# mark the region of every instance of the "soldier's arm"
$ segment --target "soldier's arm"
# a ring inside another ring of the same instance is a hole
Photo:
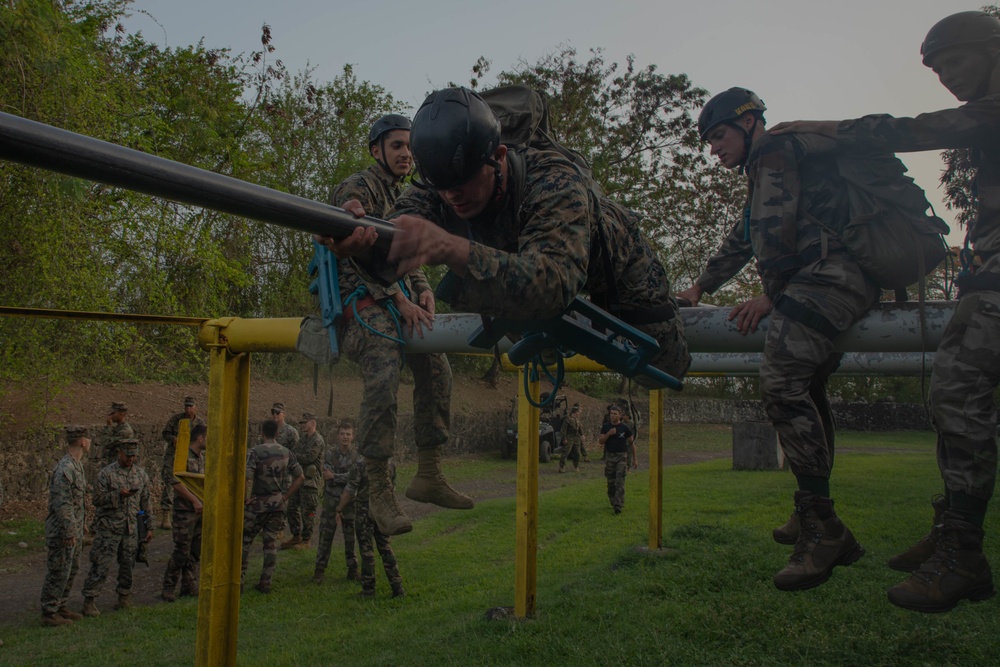
[[[990,96],[956,108],[921,114],[912,118],[897,118],[887,115],[871,115],[857,119],[841,121],[837,127],[836,139],[839,143],[864,149],[870,147],[876,150],[896,152],[908,152],[976,147],[988,142],[995,143],[1000,132],[1000,96]]]
[[[58,525],[57,536],[63,539],[67,539],[74,536],[73,527],[75,516],[75,511],[72,503],[71,482],[65,470],[59,470],[57,474],[53,476],[50,493],[50,510],[55,517]]]
[[[314,437],[310,439],[310,443],[307,449],[303,453],[302,461],[299,462],[303,467],[320,465],[320,460],[323,455],[325,447],[325,443],[321,437]]]
[[[102,470],[99,474],[93,496],[93,505],[100,507],[106,507],[117,508],[120,503],[120,489],[114,486],[114,480],[111,475]]]
[[[332,199],[333,206],[343,207],[345,203],[351,200],[355,200],[359,202],[367,214],[378,217],[381,212],[376,210],[372,194],[363,177],[354,174],[342,182],[335,188]],[[373,298],[378,301],[388,298],[400,290],[396,283],[384,286],[369,277],[367,273],[356,263],[352,260],[341,260],[341,269],[346,264],[351,272],[356,274]],[[343,294],[341,298],[347,298],[348,294]]]
[[[707,262],[705,269],[694,282],[703,293],[712,294],[739,273],[742,269],[753,256],[753,249],[747,233],[747,229],[742,217],[731,229],[722,243],[713,255]]]

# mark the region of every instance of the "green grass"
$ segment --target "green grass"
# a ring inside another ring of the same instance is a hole
[[[30,550],[44,549],[44,521],[29,519],[8,519],[0,522],[0,558],[20,553],[24,550],[16,545],[21,542],[28,543]]]
[[[884,590],[902,578],[885,566],[885,559],[927,531],[931,515],[929,499],[940,487],[930,434],[842,435],[833,486],[839,514],[865,544],[869,554],[851,568],[838,568],[829,582],[808,592],[781,593],[770,582],[791,551],[771,541],[769,531],[789,516],[793,483],[789,472],[733,472],[727,459],[667,469],[665,476],[665,550],[650,554],[635,548],[646,543],[648,475],[629,475],[625,514],[611,514],[600,476],[541,493],[538,532],[537,616],[528,621],[486,621],[487,609],[514,603],[514,500],[485,501],[469,512],[440,512],[418,522],[413,533],[393,540],[409,597],[393,600],[380,570],[376,601],[356,600],[354,583],[338,579],[341,567],[332,566],[324,586],[310,585],[313,552],[281,552],[272,595],[249,592],[242,599],[238,662],[242,665],[813,665],[1000,665],[1000,601],[961,605],[948,614],[924,615],[900,610],[887,603]],[[51,631],[32,625],[4,628],[0,660],[11,665],[191,664],[197,608],[193,600],[117,613]],[[512,462],[463,462],[462,466],[488,475],[513,466]],[[259,543],[255,545],[249,576],[259,573]],[[987,534],[996,535],[1000,525],[995,513],[988,519]],[[987,554],[1000,563],[996,541],[987,541]],[[715,437],[710,430],[699,442],[709,448]]]

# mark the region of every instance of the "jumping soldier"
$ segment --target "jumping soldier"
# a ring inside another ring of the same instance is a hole
[[[180,578],[180,596],[198,596],[197,568],[200,557],[203,503],[195,494],[186,487],[180,479],[171,474],[170,487],[175,496],[172,503],[173,520],[172,529],[174,548],[165,570],[161,598],[169,603],[175,601],[176,597],[174,591]],[[195,426],[190,433],[190,441],[186,467],[186,472],[205,474],[205,452],[207,433],[207,426],[203,423]]]
[[[174,415],[168,420],[161,433],[165,446],[161,472],[162,488],[160,505],[161,509],[161,528],[169,531],[172,527],[171,523],[174,495],[173,481],[174,479],[173,470],[176,441],[178,434],[180,421],[186,419],[190,421],[189,428],[191,433],[197,425],[205,425],[205,421],[197,415],[197,409],[195,399],[190,396],[185,396],[183,400],[183,411]]]
[[[838,173],[834,142],[819,137],[792,135],[775,138],[765,133],[764,104],[756,94],[744,88],[732,88],[710,99],[698,119],[699,134],[725,167],[747,173],[749,189],[745,211],[693,286],[677,295],[696,306],[703,292],[715,290],[735,275],[755,253],[765,293],[736,306],[729,315],[741,332],[755,331],[762,317],[771,316],[760,371],[761,399],[797,481],[794,512],[786,524],[772,531],[776,542],[796,545],[786,567],[773,576],[774,585],[781,590],[805,590],[826,582],[835,566],[853,564],[865,551],[835,513],[829,484],[834,455],[834,422],[826,391],[828,378],[838,366],[842,355],[833,351],[833,339],[863,316],[881,295],[877,287],[840,243],[827,237],[824,227],[838,229],[849,219],[847,187]]]
[[[384,535],[398,535],[412,530],[412,522],[398,506],[388,478],[388,460],[393,454],[397,417],[397,400],[400,372],[404,358],[395,321],[397,314],[411,334],[432,328],[435,309],[434,294],[419,267],[413,267],[400,282],[384,287],[371,280],[349,259],[338,260],[340,294],[346,299],[343,318],[337,332],[344,353],[360,366],[364,383],[359,422],[360,454],[365,458],[371,489],[370,512]],[[441,449],[449,437],[452,373],[445,354],[405,354],[405,362],[413,372],[414,432],[418,455],[418,470],[404,494],[411,499],[453,509],[472,509],[473,499],[452,489],[441,472]],[[381,118],[371,128],[368,148],[376,164],[349,177],[335,188],[332,203],[340,207],[354,201],[373,215],[388,217],[412,167],[409,119],[392,113]]]
[[[775,132],[811,132],[835,139],[839,144],[901,152],[969,148],[976,171],[975,189],[979,212],[967,231],[962,274],[957,280],[960,302],[935,354],[930,387],[931,412],[938,436],[937,458],[944,485],[944,496],[933,502],[934,517],[930,533],[906,551],[889,559],[890,568],[912,572],[911,577],[887,590],[889,601],[898,606],[922,612],[947,612],[963,599],[982,600],[996,595],[991,570],[982,548],[984,518],[996,484],[997,412],[993,397],[1000,378],[1000,147],[1000,19],[978,10],[952,14],[932,26],[921,46],[922,61],[964,106],[905,118],[877,115],[842,121],[798,121],[777,126]],[[981,260],[981,266],[972,266],[972,253]]]
[[[292,549],[303,550],[308,549],[315,522],[315,517],[322,477],[321,466],[326,445],[323,436],[317,432],[316,416],[307,412],[299,422],[302,429],[302,436],[292,450],[304,472],[305,480],[301,487],[289,497],[287,515],[289,527],[292,537],[281,545],[281,549]]]
[[[354,443],[354,422],[349,419],[343,419],[338,426],[337,432],[338,448],[328,448],[323,461],[324,495],[314,576],[311,580],[315,583],[322,583],[325,571],[328,564],[334,538],[338,523],[342,526],[342,532],[347,570],[347,579],[354,580],[359,579],[357,558],[355,554],[355,506],[353,502],[345,503],[342,510],[338,511],[342,494],[349,480],[349,474],[358,458],[358,453]]]

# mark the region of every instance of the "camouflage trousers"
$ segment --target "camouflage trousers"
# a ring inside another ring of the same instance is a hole
[[[285,523],[284,512],[280,511],[254,513],[245,509],[244,516],[241,576],[241,584],[244,582],[248,565],[251,545],[258,533],[263,533],[263,564],[259,584],[267,586],[271,584],[277,561],[278,545],[278,535],[284,529]]]
[[[132,586],[135,558],[137,547],[137,535],[117,533],[98,527],[90,553],[91,565],[83,587],[83,597],[97,597],[108,575],[113,561],[117,561],[118,569],[116,591],[118,595],[130,595]]]
[[[347,357],[359,365],[364,384],[358,428],[359,452],[362,456],[383,460],[393,457],[397,418],[397,398],[403,354],[399,345],[362,327],[353,317],[338,330],[342,348]],[[405,361],[413,373],[414,432],[417,449],[434,448],[448,441],[450,426],[450,406],[452,387],[452,373],[445,354],[406,354]],[[374,329],[386,335],[397,337],[398,333],[386,309],[371,305],[360,313],[361,319]]]
[[[81,530],[74,545],[70,547],[64,546],[63,540],[45,540],[48,553],[47,560],[47,571],[41,593],[41,606],[43,614],[53,614],[65,606],[80,565],[83,535]]]
[[[170,516],[172,512],[174,504],[174,492],[172,484],[174,459],[175,453],[175,445],[168,442],[165,447],[161,469],[161,475],[162,487],[160,505],[163,517]]]
[[[780,302],[771,313],[760,370],[760,388],[763,407],[779,435],[780,443],[794,475],[829,478],[833,461],[834,423],[826,392],[827,380],[839,365],[842,354],[833,351],[833,339],[810,324],[799,321],[780,312]],[[842,332],[863,316],[878,299],[879,291],[861,272],[854,261],[841,255],[816,262],[795,276],[796,281],[787,285],[780,299],[790,299],[811,313],[820,314],[837,332]]]
[[[1000,381],[1000,291],[977,291],[962,297],[952,319],[947,326],[935,356],[930,387],[930,399],[934,423],[938,434],[937,459],[946,488],[988,501],[994,493],[997,465],[997,445],[996,436],[998,416],[994,395]]]
[[[308,488],[302,485],[288,500],[286,514],[288,528],[293,536],[299,536],[307,543],[311,538],[314,528],[316,511],[319,503],[319,490],[315,488]]]
[[[625,499],[625,482],[627,471],[627,453],[606,453],[605,458],[605,476],[607,480],[607,494],[612,507],[619,510],[623,508]]]
[[[317,573],[324,573],[328,565],[333,542],[338,526],[336,519],[336,508],[341,498],[341,492],[332,493],[327,490],[324,495],[323,509],[320,520],[318,542],[315,569]],[[348,569],[356,569],[358,565],[356,554],[355,518],[352,501],[342,516],[342,528],[346,565]]]
[[[197,590],[197,577],[202,535],[202,515],[195,512],[174,509],[172,516],[172,528],[174,548],[166,567],[163,580],[163,590],[173,592],[179,579],[181,584],[181,594],[188,594]]]
[[[581,443],[572,443],[564,442],[563,449],[560,459],[560,470],[564,469],[567,460],[572,461],[574,468],[578,468],[582,449]]]
[[[357,509],[355,522],[357,539],[361,557],[361,580],[363,589],[373,591],[376,585],[375,572],[375,559],[373,547],[373,542],[379,553],[389,583],[394,588],[402,584],[402,579],[398,569],[396,559],[390,543],[390,537],[382,533],[377,527],[374,520],[369,517],[367,506]]]

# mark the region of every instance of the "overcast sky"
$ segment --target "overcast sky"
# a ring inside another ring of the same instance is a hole
[[[365,0],[136,0],[126,27],[163,46],[178,47],[203,41],[208,48],[230,47],[235,54],[260,49],[261,24],[270,24],[275,54],[292,72],[314,65],[318,81],[332,80],[350,62],[359,78],[384,86],[396,98],[416,108],[428,91],[451,82],[467,82],[472,65],[481,54],[492,61],[494,73],[509,68],[522,59],[532,63],[561,45],[574,46],[585,55],[588,48],[603,47],[607,62],[622,62],[633,53],[638,67],[655,64],[662,73],[686,73],[694,84],[715,93],[737,84],[754,89],[768,105],[768,124],[795,119],[841,119],[872,113],[907,115],[958,105],[920,60],[919,47],[930,25],[952,12],[980,7],[941,0],[717,0],[616,0],[505,0],[501,2]],[[944,209],[937,181],[942,165],[936,153],[901,156],[941,216],[951,223],[955,217]],[[952,243],[961,241],[961,234],[953,230]]]

